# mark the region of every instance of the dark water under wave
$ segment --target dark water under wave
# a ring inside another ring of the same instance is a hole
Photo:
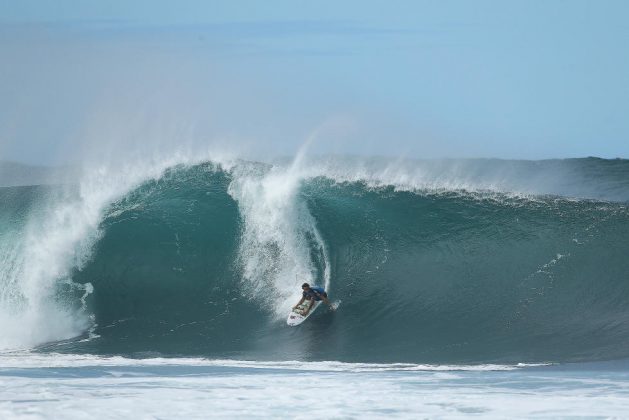
[[[286,284],[276,281],[283,268],[281,255],[295,251],[284,237],[256,245],[263,258],[255,261],[247,246],[246,224],[256,221],[231,188],[240,174],[208,163],[191,167],[174,167],[157,180],[147,182],[110,206],[100,224],[101,238],[95,243],[88,262],[72,270],[71,278],[74,283],[91,283],[94,291],[87,298],[87,308],[94,316],[96,338],[71,340],[42,346],[42,350],[138,355],[151,353],[253,359],[290,359],[435,363],[599,360],[629,357],[629,211],[626,201],[581,199],[554,195],[521,195],[490,191],[468,191],[452,189],[403,191],[392,185],[374,186],[362,181],[341,181],[323,175],[300,179],[295,193],[287,198],[303,206],[309,218],[286,219],[285,224],[314,223],[318,237],[307,229],[295,226],[306,248],[312,277],[323,282],[328,269],[330,297],[343,302],[336,314],[321,308],[300,328],[288,328],[273,303],[286,299]],[[14,222],[28,202],[36,201],[37,189],[32,187],[2,188],[4,226]],[[616,161],[611,178],[591,182],[622,196],[629,163]],[[242,265],[263,260],[268,281],[253,289]],[[59,282],[55,297],[62,304],[72,304],[81,294],[67,283]],[[596,170],[605,174],[610,161],[584,160],[582,165],[603,165]]]

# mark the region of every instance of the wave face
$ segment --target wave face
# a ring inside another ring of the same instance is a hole
[[[321,164],[304,169],[304,165],[269,165],[241,162],[227,168],[213,163],[172,167],[159,176],[132,189],[104,208],[88,259],[80,264],[71,264],[64,281],[57,281],[50,299],[91,321],[89,334],[40,346],[45,350],[134,355],[159,354],[254,359],[443,363],[600,360],[629,357],[629,207],[629,162],[585,159],[539,163],[479,162],[457,163],[444,173],[418,176],[399,166],[378,172],[366,166]],[[327,285],[332,300],[343,300],[336,313],[321,308],[299,329],[285,326],[287,311],[299,298],[302,281]],[[30,187],[0,189],[14,204],[3,209],[4,235],[21,222],[11,215],[25,213],[19,203],[39,194]],[[524,181],[532,179],[552,179],[552,186],[524,188]],[[580,190],[573,174],[587,180]],[[4,290],[11,290],[3,267]],[[569,178],[557,167],[570,166]],[[4,293],[4,304],[17,298]]]

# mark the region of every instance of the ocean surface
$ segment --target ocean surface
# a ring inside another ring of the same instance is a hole
[[[626,417],[629,403],[629,161],[592,158],[536,161],[478,160],[394,160],[383,158],[330,157],[310,158],[299,155],[293,160],[269,162],[178,157],[113,165],[88,165],[65,180],[57,173],[54,182],[22,186],[2,171],[0,200],[0,418],[150,418],[265,417],[291,418],[466,417]],[[335,313],[322,306],[301,327],[289,328],[284,322],[305,281],[327,287],[331,300],[342,302]]]

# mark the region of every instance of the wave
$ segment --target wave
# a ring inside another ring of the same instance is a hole
[[[593,159],[535,162],[485,161],[410,163],[329,159],[311,163],[265,164],[251,162],[166,164],[136,177],[106,190],[96,181],[88,188],[64,189],[65,198],[53,187],[17,187],[0,189],[4,206],[0,217],[3,291],[0,318],[5,326],[25,319],[24,312],[41,314],[27,321],[39,326],[28,340],[18,334],[5,347],[40,345],[39,350],[141,356],[176,355],[263,360],[333,360],[349,362],[412,363],[516,363],[522,361],[581,361],[628,357],[629,247],[628,162]],[[326,285],[333,300],[343,300],[335,314],[321,309],[299,328],[287,328],[283,322],[288,309],[298,298],[302,281]],[[40,246],[18,238],[35,238],[33,226],[47,227]],[[74,212],[79,212],[81,230],[72,229]],[[48,328],[52,322],[69,327],[61,331]],[[579,190],[576,179],[587,179]],[[550,186],[537,180],[554,179]]]

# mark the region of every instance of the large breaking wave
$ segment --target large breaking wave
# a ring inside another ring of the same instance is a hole
[[[336,159],[307,164],[299,162],[270,165],[250,162],[163,164],[134,177],[122,172],[115,183],[91,181],[70,187],[16,187],[0,189],[1,324],[6,333],[0,344],[5,348],[37,346],[45,350],[134,355],[157,354],[261,359],[444,363],[596,360],[629,357],[629,167],[629,161],[592,159],[532,162],[480,160],[465,161],[395,162]],[[321,309],[299,328],[287,328],[284,323],[288,307],[298,299],[302,281],[327,285],[332,299],[343,301],[336,314]],[[101,172],[101,180],[113,175]]]

